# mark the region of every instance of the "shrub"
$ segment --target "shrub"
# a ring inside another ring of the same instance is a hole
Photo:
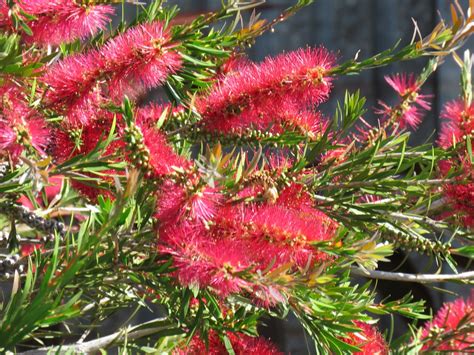
[[[255,63],[246,57],[244,49],[258,37],[312,1],[300,0],[271,23],[251,16],[249,25],[239,25],[246,12],[259,7],[259,2],[224,1],[220,10],[191,19],[182,19],[177,8],[157,0],[144,7],[131,24],[121,23],[116,29],[108,26],[117,1],[39,0],[4,0],[0,2],[0,96],[0,210],[1,244],[0,276],[11,289],[0,310],[0,347],[1,351],[74,352],[91,353],[117,345],[127,352],[278,354],[278,349],[258,335],[257,327],[263,316],[280,317],[293,313],[313,340],[318,353],[377,353],[472,349],[472,299],[445,306],[432,322],[421,328],[417,321],[431,318],[422,302],[408,294],[398,301],[376,300],[376,282],[359,283],[353,277],[423,283],[454,281],[472,285],[474,273],[460,269],[453,256],[473,257],[474,194],[472,141],[474,129],[470,53],[462,59],[456,54],[473,30],[473,2],[465,15],[459,6],[452,6],[452,23],[440,22],[430,34],[403,47],[395,47],[367,59],[342,62],[324,47],[300,49]],[[420,74],[394,74],[385,78],[399,100],[393,105],[378,103],[376,126],[365,122],[365,98],[358,92],[347,92],[331,117],[322,113],[319,106],[329,100],[338,77],[424,56],[430,58]],[[440,138],[435,144],[409,146],[410,132],[418,127],[433,99],[423,91],[423,83],[452,54],[461,69],[461,92],[458,100],[446,104]],[[433,261],[451,268],[452,274],[406,274],[376,270],[398,250],[429,255]],[[158,305],[159,318],[132,327],[132,316],[120,331],[103,337],[94,330],[118,310]],[[376,328],[376,316],[397,314],[413,319],[412,331],[399,342],[390,342]],[[166,93],[168,101],[142,104],[147,92],[160,86]]]

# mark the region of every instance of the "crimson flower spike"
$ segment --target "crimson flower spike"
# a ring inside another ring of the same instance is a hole
[[[63,43],[68,43],[78,39],[85,39],[96,34],[99,30],[104,29],[106,25],[110,20],[110,16],[114,13],[114,9],[111,5],[101,4],[96,4],[92,2],[81,2],[73,0],[22,0],[15,3],[22,12],[17,11],[17,15],[21,17],[23,12],[34,16],[34,19],[24,18],[24,20],[31,29],[31,35],[25,35],[26,41],[32,43],[36,43],[42,45],[52,45],[57,46]],[[10,9],[5,0],[2,0],[0,4],[0,26],[11,26],[12,24]]]
[[[307,48],[281,55],[274,58],[268,58],[261,64],[246,62],[239,63],[238,71],[232,71],[227,75],[222,75],[206,97],[197,98],[196,107],[202,118],[202,125],[205,130],[218,133],[244,135],[249,130],[267,131],[278,134],[289,128],[292,128],[310,135],[321,129],[321,115],[310,111],[309,108],[328,99],[331,88],[331,78],[327,74],[334,63],[334,56],[323,48]]]
[[[334,237],[337,224],[321,212],[311,208],[304,208],[300,211],[282,206],[278,201],[276,205],[261,205],[239,206],[228,208],[221,208],[220,212],[215,221],[215,228],[228,228],[241,237],[252,241],[253,245],[260,245],[260,262],[266,264],[274,261],[276,265],[281,265],[289,262],[302,268],[315,262],[329,261],[330,257],[326,254],[318,251],[312,247],[311,243],[322,241],[327,241]]]
[[[50,106],[66,116],[69,123],[73,125],[83,125],[96,116],[95,112],[100,110],[101,103],[105,103],[104,98],[107,94],[117,104],[121,103],[125,94],[132,98],[144,91],[157,86],[163,83],[169,74],[175,73],[181,67],[181,56],[172,48],[176,45],[171,42],[171,37],[161,21],[137,26],[110,40],[102,47],[84,54],[79,54],[68,57],[52,66],[44,76],[42,80],[50,87],[45,98]]]
[[[260,337],[251,337],[242,333],[237,333],[227,332],[226,335],[230,342],[233,350],[237,354],[277,355],[282,354],[274,345],[264,338]],[[175,355],[211,354],[224,354],[229,353],[220,336],[212,329],[208,334],[208,338],[206,342],[198,336],[194,336],[190,342],[185,346],[174,350],[172,354]]]
[[[30,108],[23,94],[19,88],[13,85],[8,84],[0,87],[0,156],[4,154],[8,156],[14,161],[16,161],[25,148],[32,148],[41,155],[46,155],[45,152],[49,140],[50,134],[45,121],[37,112]]]
[[[434,346],[433,341],[429,341],[423,346],[423,350],[428,351],[436,351],[450,353],[454,352],[457,353],[469,353],[474,343],[474,332],[460,332],[457,335],[457,329],[463,325],[468,325],[474,323],[474,292],[473,290],[467,299],[459,298],[452,302],[445,303],[432,320],[425,325],[421,339],[423,340],[430,339],[430,332],[436,332],[437,334],[451,332],[454,336],[446,341],[440,343]]]
[[[448,103],[445,106],[442,114],[443,122],[440,135],[439,144],[444,148],[448,148],[462,141],[469,136],[472,138],[474,133],[474,102],[469,105],[462,100],[458,99]]]
[[[419,125],[423,117],[424,111],[430,110],[431,106],[427,99],[431,96],[429,95],[424,95],[419,93],[420,89],[420,85],[413,74],[408,75],[404,73],[385,77],[386,82],[400,95],[400,101],[398,105],[394,107],[391,107],[380,100],[381,109],[377,110],[376,113],[380,114],[385,118],[392,120],[399,123],[401,128],[406,128],[408,127],[416,129]]]
[[[469,137],[472,141],[474,134],[474,104],[458,99],[446,104],[441,115],[443,119],[439,141],[440,146],[444,148],[449,148],[453,146],[462,147],[457,158],[442,162],[441,170],[448,171],[453,165],[458,168],[461,168],[462,174],[456,178],[459,182],[452,184],[444,184],[443,191],[445,196],[451,205],[454,212],[460,215],[462,224],[467,227],[474,228],[474,172],[471,165],[467,148],[464,143]]]
[[[383,337],[377,329],[376,327],[360,321],[354,321],[355,325],[362,330],[355,333],[350,333],[350,337],[345,339],[345,342],[351,345],[354,345],[360,348],[362,350],[359,352],[354,353],[360,355],[370,354],[387,355],[389,354],[388,346]]]
[[[190,161],[176,153],[168,142],[164,133],[155,126],[156,121],[152,120],[150,115],[159,114],[156,118],[159,118],[169,106],[149,106],[149,107],[138,109],[136,115],[136,122],[132,123],[124,129],[124,134],[123,138],[126,144],[127,159],[137,167],[143,169],[148,177],[161,178],[174,172],[176,167],[184,170],[188,169],[191,165]]]
[[[78,54],[67,57],[53,65],[42,78],[45,83],[49,85],[49,89],[46,94],[46,101],[49,105],[60,113],[66,116],[68,123],[73,126],[86,125],[93,119],[101,115],[98,114],[100,103],[104,100],[99,80],[105,73],[105,64],[102,60],[101,55],[98,51],[93,50],[85,54]]]
[[[137,26],[118,36],[107,42],[101,50],[101,53],[107,69],[111,74],[111,88],[110,93],[113,98],[121,102],[124,94],[133,97],[135,93],[139,92],[143,89],[151,89],[163,83],[168,75],[176,72],[181,67],[181,56],[172,48],[177,45],[171,42],[171,35],[162,22],[154,22],[154,23]]]
[[[194,285],[201,287],[210,287],[222,297],[245,290],[250,290],[253,284],[242,277],[242,273],[251,270],[254,265],[255,245],[251,245],[249,241],[228,235],[214,235],[205,229],[182,225],[178,225],[160,231],[159,250],[173,257],[173,264],[176,269],[175,273],[180,283],[185,286]]]

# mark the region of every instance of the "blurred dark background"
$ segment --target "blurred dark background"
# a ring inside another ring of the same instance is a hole
[[[337,53],[339,63],[352,58],[358,53],[359,58],[365,58],[392,47],[400,40],[402,46],[409,43],[413,35],[416,23],[423,36],[428,34],[442,18],[450,20],[449,7],[452,1],[444,0],[316,0],[313,4],[304,9],[288,20],[276,26],[274,32],[265,33],[248,51],[249,58],[258,61],[268,56],[307,46],[323,46]],[[400,72],[419,73],[426,63],[427,58],[413,61],[400,63],[350,76],[341,77],[336,80],[332,99],[321,108],[329,115],[333,114],[338,99],[342,98],[346,90],[353,91],[360,89],[363,95],[367,97],[367,120],[374,122],[375,118],[373,111],[380,99],[389,103],[396,99],[392,89],[385,83],[384,75]],[[412,141],[413,145],[436,140],[436,133],[440,124],[439,117],[443,104],[459,95],[459,69],[452,59],[448,59],[424,85],[423,93],[432,95],[432,110],[426,116],[421,126],[413,136]],[[456,293],[466,295],[468,291],[467,287],[439,284],[429,286],[405,283],[378,282],[379,298],[398,298],[411,291],[415,298],[427,300],[427,305],[436,311],[443,303],[456,297]],[[261,332],[278,344],[282,352],[294,354],[309,354],[313,353],[310,339],[306,338],[304,332],[296,320],[290,317],[285,320],[268,319],[262,327]],[[428,270],[424,267],[431,262],[425,258],[399,253],[394,256],[392,263],[380,267],[386,270],[393,270],[402,264],[398,271],[414,273]],[[220,7],[221,0],[172,0],[167,3],[178,4],[184,14],[192,16],[207,12]],[[264,19],[276,18],[283,10],[296,2],[295,0],[268,0],[259,11]],[[408,330],[406,319],[395,318],[394,339]],[[137,10],[135,6],[127,4],[125,8],[125,16],[132,19]],[[382,330],[388,329],[391,322],[390,318],[381,318],[379,325]],[[139,323],[150,316],[143,314],[134,319]],[[464,48],[474,49],[473,39]],[[437,267],[432,265],[428,271],[434,272]],[[468,0],[459,1],[466,8]],[[450,271],[444,267],[445,273]],[[447,291],[440,292],[440,288]]]

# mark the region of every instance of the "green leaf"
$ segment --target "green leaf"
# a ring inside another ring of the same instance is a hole
[[[470,245],[462,247],[453,250],[453,253],[462,255],[467,257],[471,259],[474,259],[474,246]]]

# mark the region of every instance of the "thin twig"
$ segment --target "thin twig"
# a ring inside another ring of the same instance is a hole
[[[436,230],[441,231],[441,232],[446,231],[447,227],[445,223],[438,221],[432,219],[426,216],[422,216],[410,214],[406,214],[399,212],[392,212],[394,213],[390,213],[390,216],[394,218],[395,220],[405,222],[413,222],[423,223],[432,227]]]
[[[445,200],[447,199],[441,198],[432,202],[428,205],[418,207],[418,208],[411,211],[408,211],[412,214],[418,215],[422,215],[426,213],[431,211],[435,211],[446,207],[448,205],[448,201]]]
[[[372,186],[382,186],[386,183],[404,183],[412,185],[439,185],[448,183],[452,180],[446,179],[435,179],[413,180],[382,180],[377,180],[355,181],[344,183],[336,183],[319,186],[316,188],[319,190],[337,189],[346,188],[354,188]]]
[[[411,274],[395,272],[390,272],[374,270],[365,270],[361,268],[355,267],[351,269],[351,273],[354,275],[366,277],[376,279],[381,279],[385,280],[407,282],[426,283],[430,283],[454,280],[463,281],[470,280],[474,280],[474,271],[465,272],[457,274]]]
[[[90,354],[98,352],[99,350],[107,348],[114,344],[122,342],[126,340],[132,341],[152,335],[176,326],[169,322],[167,318],[158,318],[156,319],[127,329],[123,329],[117,332],[91,341],[67,345],[41,348],[24,352],[19,354],[32,355],[55,354],[64,354],[67,352],[71,353]],[[154,323],[160,323],[161,325],[153,327],[143,328]]]

